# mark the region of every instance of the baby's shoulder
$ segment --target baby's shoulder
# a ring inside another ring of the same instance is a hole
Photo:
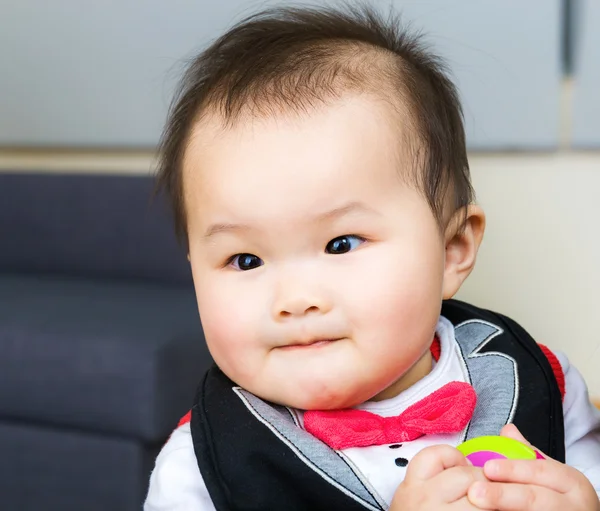
[[[189,420],[180,423],[161,450],[156,460],[154,469],[151,475],[148,493],[144,507],[144,511],[171,511],[188,509],[209,510],[215,510],[199,470],[194,449]]]
[[[189,422],[177,426],[161,450],[156,459],[155,466],[151,478],[151,490],[153,482],[159,482],[159,486],[168,485],[172,483],[177,483],[181,477],[188,478],[193,474],[199,474],[199,470],[197,465]]]

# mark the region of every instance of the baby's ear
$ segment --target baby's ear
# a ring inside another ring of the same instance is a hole
[[[457,293],[465,279],[469,276],[475,264],[477,253],[482,240],[485,228],[485,215],[482,209],[476,205],[470,205],[455,212],[446,229],[445,236],[445,263],[443,289],[443,299],[450,299]]]

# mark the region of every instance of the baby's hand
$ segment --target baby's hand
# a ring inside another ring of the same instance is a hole
[[[468,489],[477,481],[484,479],[483,471],[470,465],[462,454],[457,450],[449,446],[441,445],[427,448],[417,454],[409,464],[405,478],[396,491],[389,511],[442,511],[446,510],[459,511],[471,511],[479,509],[470,503],[467,497]]]
[[[488,481],[475,482],[468,491],[468,500],[482,510],[512,511],[600,511],[600,503],[597,494],[588,479],[576,469],[549,458],[542,460],[494,460],[485,464],[484,473]],[[514,425],[509,425],[504,427],[501,434],[529,445]]]

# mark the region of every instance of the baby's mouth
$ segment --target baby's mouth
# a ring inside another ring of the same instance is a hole
[[[337,341],[341,340],[341,338],[316,338],[306,341],[298,342],[294,342],[287,345],[282,346],[278,349],[290,350],[299,349],[314,349],[327,346]]]

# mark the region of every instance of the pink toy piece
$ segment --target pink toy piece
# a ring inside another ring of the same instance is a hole
[[[508,459],[504,455],[491,451],[477,451],[465,457],[471,462],[471,464],[476,467],[483,467],[487,461],[495,459]]]

